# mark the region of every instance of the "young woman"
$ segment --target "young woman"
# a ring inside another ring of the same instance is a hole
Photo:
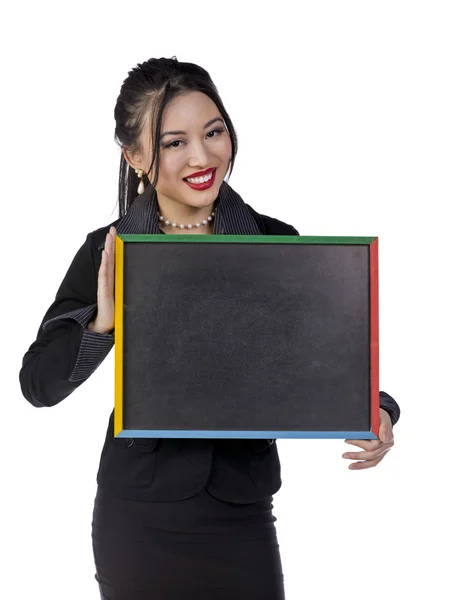
[[[149,60],[131,71],[122,86],[115,109],[116,139],[122,149],[119,183],[119,219],[89,234],[73,260],[53,302],[43,318],[36,338],[25,355],[19,379],[25,398],[36,407],[56,405],[82,384],[102,362],[114,344],[114,301],[115,237],[117,233],[276,235],[299,235],[295,228],[274,218],[258,214],[224,181],[229,169],[231,174],[238,146],[235,130],[208,72],[196,65],[163,58]],[[275,440],[151,439],[122,439],[114,437],[112,411],[100,460],[92,526],[93,551],[101,597],[105,600],[239,599],[280,600],[284,598],[283,574],[272,509],[273,496],[281,486],[279,459]],[[392,429],[399,417],[399,406],[387,393],[380,392],[381,421],[380,440],[350,440],[363,451],[343,456],[359,460],[353,468],[365,468],[377,465],[394,443]]]

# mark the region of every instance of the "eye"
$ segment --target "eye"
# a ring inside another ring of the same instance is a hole
[[[164,146],[164,148],[168,149],[169,148],[175,148],[180,147],[172,145],[175,144],[184,143],[180,140],[176,140]]]
[[[217,128],[215,129],[210,131],[205,135],[210,137],[207,139],[212,139],[216,137],[225,131],[224,128]],[[164,145],[164,148],[168,149],[169,148],[177,148],[180,146],[174,146],[174,144],[186,143],[184,141],[180,140],[176,140],[166,145]],[[217,133],[217,135],[211,136],[208,134],[212,134],[210,133]]]
[[[224,129],[222,128],[216,128],[218,129],[211,130],[207,135],[211,134],[209,133],[213,133],[215,132],[219,134],[217,135],[219,135],[224,132]],[[214,136],[212,137],[216,137],[218,136]]]

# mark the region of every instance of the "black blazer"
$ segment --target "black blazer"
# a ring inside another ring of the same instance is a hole
[[[238,503],[248,503],[272,496],[281,488],[281,469],[275,440],[257,439],[177,439],[169,438],[131,439],[115,438],[113,432],[114,409],[110,417],[97,475],[97,485],[112,495],[139,500],[156,501],[174,501],[189,498],[206,487],[211,494],[222,500]],[[36,339],[24,356],[19,378],[23,395],[34,407],[54,406],[74,391],[86,378],[69,379],[76,364],[84,329],[81,324],[71,319],[54,321],[44,330],[41,323]],[[58,314],[67,310],[79,309],[97,303],[97,281],[101,258],[101,246],[111,225],[116,225],[119,219],[107,226],[90,233],[74,260],[58,291]],[[278,220],[258,213],[246,204],[264,235],[299,235],[295,228]],[[394,425],[399,418],[400,410],[396,401],[384,392],[380,392],[380,406],[388,411]],[[56,299],[43,318],[42,324],[54,313]]]

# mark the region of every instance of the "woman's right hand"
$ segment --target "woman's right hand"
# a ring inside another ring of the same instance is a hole
[[[115,310],[114,301],[115,265],[115,246],[116,228],[111,226],[109,232],[106,236],[105,247],[102,253],[102,257],[98,275],[97,301],[98,309],[95,319],[89,323],[88,330],[100,333],[111,333],[114,329]]]

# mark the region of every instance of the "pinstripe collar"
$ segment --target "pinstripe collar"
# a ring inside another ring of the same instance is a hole
[[[214,206],[215,214],[213,234],[239,235],[263,235],[255,219],[239,194],[232,189],[227,182],[223,180]],[[157,214],[158,208],[156,199],[151,186],[147,185],[145,191],[134,200],[126,214],[118,222],[116,226],[116,234],[163,234],[159,227],[159,223]],[[100,250],[104,248],[104,240],[98,248]]]

